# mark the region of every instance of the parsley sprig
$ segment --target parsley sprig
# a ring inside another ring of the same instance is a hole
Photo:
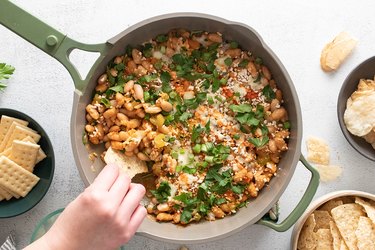
[[[0,80],[5,80],[9,79],[12,74],[14,73],[15,69],[14,67],[5,63],[0,63]],[[0,91],[4,91],[4,89],[8,86],[2,82],[0,82]]]

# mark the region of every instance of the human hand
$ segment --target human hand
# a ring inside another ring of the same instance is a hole
[[[117,166],[113,165],[107,165],[88,188],[66,207],[49,231],[39,240],[35,242],[37,248],[33,248],[33,244],[25,249],[40,249],[41,246],[51,249],[68,249],[72,250],[79,249],[91,249],[93,250],[114,249],[129,241],[147,214],[146,209],[139,204],[145,193],[145,188],[139,184],[133,184],[128,176],[121,172]]]

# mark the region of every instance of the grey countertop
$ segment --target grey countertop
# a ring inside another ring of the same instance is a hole
[[[336,190],[348,189],[359,190],[375,193],[374,177],[375,173],[375,164],[360,155],[350,147],[340,131],[336,114],[336,103],[341,84],[350,71],[359,63],[375,54],[374,44],[375,38],[375,20],[374,16],[375,2],[370,0],[356,1],[291,1],[193,1],[187,2],[165,1],[123,0],[101,1],[68,0],[62,1],[32,0],[26,1],[16,0],[15,2],[33,14],[76,40],[87,43],[98,43],[106,41],[131,25],[150,17],[161,14],[175,12],[201,12],[219,16],[234,21],[242,22],[256,29],[285,65],[294,82],[300,101],[303,117],[303,138],[302,151],[306,152],[304,141],[310,136],[317,136],[325,139],[331,147],[331,163],[343,167],[343,174],[337,181],[321,184],[315,197]],[[75,165],[71,148],[69,135],[70,119],[74,86],[69,74],[61,64],[5,28],[0,25],[0,62],[6,62],[16,67],[16,71],[4,93],[0,93],[0,107],[12,108],[22,111],[36,119],[45,129],[53,143],[56,159],[56,170],[52,185],[44,199],[33,209],[18,217],[7,219],[0,219],[0,243],[12,229],[16,233],[16,239],[19,247],[23,247],[28,243],[33,230],[38,222],[48,213],[65,206],[85,189]],[[280,233],[259,225],[253,225],[227,238],[206,243],[187,246],[192,249],[288,249],[292,230]],[[330,74],[323,73],[319,65],[320,52],[324,45],[337,34],[345,29],[360,41],[353,53],[337,72]],[[281,210],[281,219],[286,217],[301,197],[309,180],[309,172],[299,164],[289,185],[280,200]],[[155,241],[141,236],[136,236],[128,243],[128,249],[179,249],[179,245]],[[94,55],[81,52],[72,53],[72,60],[81,71],[86,73],[91,67]]]

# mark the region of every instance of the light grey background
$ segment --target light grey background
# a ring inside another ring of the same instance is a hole
[[[15,2],[33,14],[74,39],[87,43],[101,43],[141,20],[157,15],[174,12],[201,12],[219,16],[234,21],[243,22],[256,29],[285,65],[293,80],[299,96],[303,115],[303,143],[310,136],[317,136],[325,139],[331,147],[331,162],[343,167],[343,176],[336,182],[322,183],[318,190],[316,197],[335,190],[349,189],[360,190],[375,193],[374,177],[375,173],[375,163],[364,158],[351,148],[344,138],[339,128],[336,115],[336,103],[341,84],[350,70],[365,59],[375,55],[375,20],[374,16],[375,2],[370,0],[364,1],[241,1],[148,1],[124,0],[100,1],[69,0],[61,1],[34,0]],[[84,189],[73,159],[69,136],[70,117],[74,87],[72,80],[63,65],[0,25],[0,62],[6,62],[16,67],[16,71],[4,93],[0,93],[0,107],[13,108],[22,111],[36,119],[45,129],[53,143],[56,157],[56,169],[52,186],[43,200],[32,210],[18,217],[9,219],[0,219],[0,243],[12,229],[16,232],[19,247],[24,247],[28,242],[35,226],[39,220],[52,211],[65,206]],[[187,246],[191,249],[289,249],[291,230],[281,234],[260,225],[253,225],[240,232],[225,239],[209,243]],[[359,40],[358,46],[350,57],[337,72],[330,74],[323,73],[319,65],[320,52],[324,45],[342,30],[347,31]],[[281,217],[285,218],[301,197],[309,179],[309,172],[299,165],[291,182],[281,199]],[[128,249],[179,249],[179,245],[158,242],[141,236],[136,236],[128,243]],[[74,53],[71,58],[82,72],[87,72],[91,65],[93,57],[84,53]],[[301,151],[306,152],[305,142]]]

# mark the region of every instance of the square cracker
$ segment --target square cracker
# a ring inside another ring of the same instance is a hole
[[[8,192],[0,186],[0,195],[4,197],[6,200],[10,200],[13,196]]]
[[[1,188],[8,193],[13,197],[17,199],[19,199],[21,196],[15,193],[8,189],[3,186],[0,185]]]
[[[323,140],[319,138],[313,137],[309,137],[306,143],[307,147],[307,151],[308,155],[307,154],[307,159],[309,162],[324,165],[329,165],[330,153],[328,144]]]
[[[6,144],[5,149],[11,147],[13,141],[16,140],[21,140],[29,136],[36,142],[37,142],[40,140],[41,136],[35,131],[23,126],[16,125]]]
[[[14,140],[12,146],[12,151],[10,157],[9,155],[9,159],[13,161],[17,164],[30,172],[33,172],[34,166],[35,166],[37,157],[40,147],[39,145],[21,141],[19,140]]]
[[[357,250],[357,240],[355,232],[357,228],[359,220],[361,216],[365,216],[365,212],[363,210],[362,206],[354,203],[350,203],[348,204],[344,204],[339,206],[332,209],[331,212],[333,219],[337,226],[347,246],[351,250]]]
[[[375,226],[375,206],[373,206],[369,203],[358,197],[355,198],[355,203],[359,204],[360,205],[364,208],[367,215]]]
[[[331,233],[329,229],[319,229],[316,233],[316,237],[317,245],[316,249],[319,250],[333,250],[333,241]]]
[[[21,127],[31,132],[37,133],[37,132],[17,122],[13,121],[6,133],[4,138],[3,139],[0,143],[0,152],[3,152],[6,148],[10,147],[6,145],[8,145],[9,142],[11,146],[11,142],[12,144],[11,136],[12,136],[14,131],[17,126]],[[15,138],[18,139],[20,138]]]
[[[41,161],[47,157],[47,156],[44,151],[43,151],[41,147],[40,146],[37,157],[36,162],[35,164],[39,163]],[[29,136],[28,136],[21,141],[32,143],[33,144],[38,144]],[[1,152],[0,154],[1,156]]]
[[[24,197],[30,192],[32,188],[36,185],[40,178],[26,170],[12,161],[6,157],[2,156],[0,158],[0,185],[21,196]]]
[[[16,122],[22,125],[27,126],[28,124],[28,122],[17,118],[11,117],[4,115],[1,116],[0,129],[0,142],[3,140],[6,134],[6,133],[13,122]]]
[[[6,198],[0,194],[0,201],[4,200]]]
[[[361,216],[358,223],[358,226],[355,232],[357,239],[357,245],[359,250],[375,250],[375,231],[374,226],[372,222],[369,218]]]

